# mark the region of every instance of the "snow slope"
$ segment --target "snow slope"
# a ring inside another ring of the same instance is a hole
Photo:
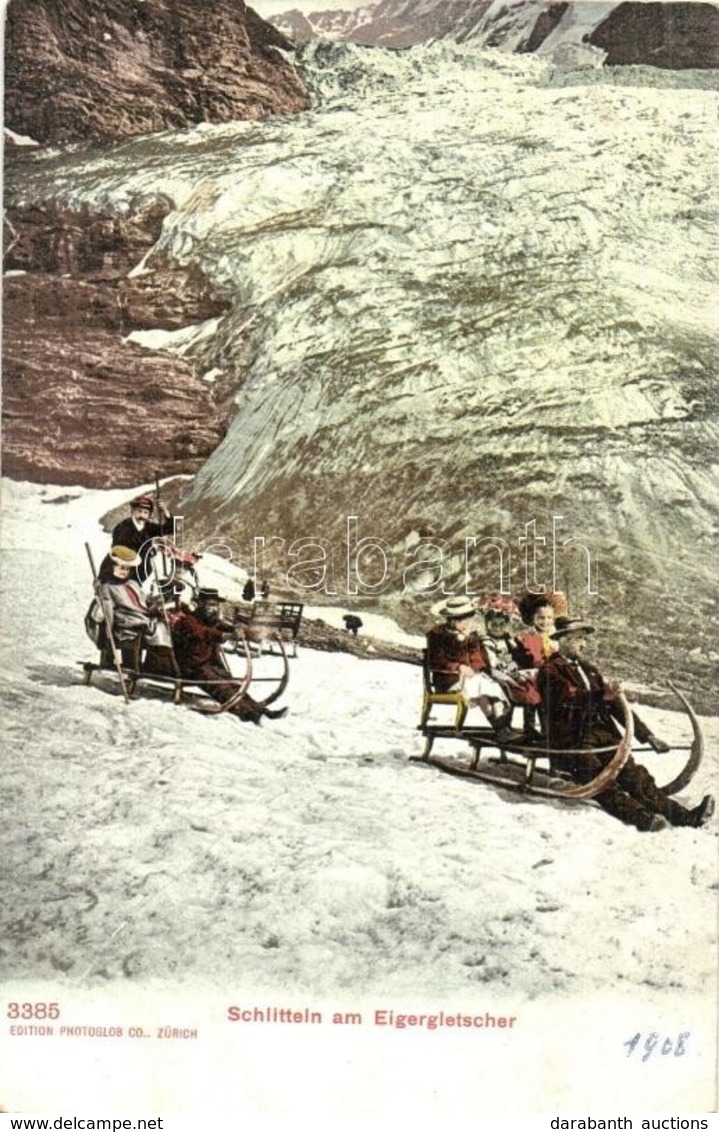
[[[46,1111],[101,1098],[104,1113],[145,1106],[158,1111],[354,1111],[496,1111],[604,1104],[607,1086],[596,1066],[612,1074],[612,1104],[705,1111],[711,1104],[715,968],[716,826],[641,836],[590,805],[547,804],[452,779],[408,761],[422,749],[416,731],[421,675],[416,667],[304,651],[293,663],[286,719],[257,729],[229,717],[207,718],[148,696],[124,706],[108,678],[89,688],[80,685],[77,661],[94,655],[81,621],[91,594],[83,541],[89,539],[98,560],[108,543],[96,519],[126,495],[4,482],[2,595],[4,702],[2,933],[0,960],[8,996],[53,998],[78,1020],[200,1023],[200,1044],[110,1043],[1,1035],[0,1095],[16,1109]],[[336,1010],[455,1011],[516,1017],[512,1032],[364,1026],[337,1035],[325,1027],[247,1026],[238,1030],[222,1022],[228,1002]],[[657,1054],[639,1070],[622,1045],[637,1031],[685,1032],[690,1057]],[[697,801],[715,778],[719,720],[704,720],[709,754],[686,799]],[[683,716],[646,709],[643,713],[658,733],[677,740],[687,733]],[[674,772],[676,755],[650,762],[661,782]],[[277,1089],[277,1065],[288,1066],[282,1090]]]

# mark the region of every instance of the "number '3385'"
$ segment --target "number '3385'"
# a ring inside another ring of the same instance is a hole
[[[36,1002],[26,1002],[22,1003],[10,1002],[7,1006],[7,1017],[11,1019],[22,1019],[26,1020],[37,1019],[47,1019],[51,1020],[60,1018],[60,1008],[58,1003]]]

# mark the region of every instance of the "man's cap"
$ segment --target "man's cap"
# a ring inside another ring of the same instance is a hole
[[[141,559],[139,554],[132,549],[121,545],[111,547],[110,556],[113,563],[123,566],[130,567],[135,567],[140,564]]]
[[[137,497],[130,501],[130,508],[144,508],[152,512],[154,505],[152,498],[146,495]]]
[[[587,635],[593,633],[595,630],[593,626],[580,618],[558,617],[555,623],[555,628],[554,632],[550,634],[550,639],[556,639],[567,636],[571,634],[578,634]]]
[[[205,603],[209,601],[214,601],[220,603],[225,601],[226,599],[220,595],[218,589],[201,589],[196,599],[198,603]]]

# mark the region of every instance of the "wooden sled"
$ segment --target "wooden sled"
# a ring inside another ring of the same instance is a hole
[[[141,662],[142,651],[139,640],[133,652],[133,664],[129,666],[123,665],[121,671],[125,692],[130,698],[134,697],[139,684],[168,692],[173,705],[189,702],[192,709],[208,714],[221,714],[237,706],[248,691],[253,678],[252,659],[249,647],[244,641],[245,671],[241,677],[234,677],[227,666],[227,679],[214,681],[205,680],[200,684],[195,680],[175,675],[167,675],[143,670]],[[113,664],[81,662],[84,672],[83,685],[90,685],[94,674],[99,673],[112,676],[119,675]],[[233,695],[223,702],[218,702],[211,697],[206,688],[211,684],[234,687]],[[288,682],[285,672],[277,688],[261,705],[265,706],[281,695]]]
[[[264,651],[273,652],[275,643],[286,644],[292,647],[292,656],[297,657],[297,638],[301,625],[304,607],[302,603],[287,601],[257,601],[250,603],[232,603],[231,605],[236,625],[244,629],[244,633],[251,645],[260,653]]]
[[[425,739],[425,747],[419,761],[450,774],[541,797],[571,800],[588,800],[600,793],[617,777],[632,752],[633,722],[631,710],[623,695],[618,698],[624,717],[624,734],[616,745],[593,748],[597,754],[611,755],[610,760],[590,782],[580,784],[563,775],[562,762],[581,751],[551,749],[540,739],[531,743],[520,738],[512,742],[501,741],[491,727],[466,727],[467,703],[459,691],[439,693],[432,690],[428,665],[425,657],[424,672],[424,692],[421,721],[418,728]],[[661,788],[669,796],[688,786],[701,763],[704,749],[702,733],[696,715],[682,692],[670,682],[669,686],[680,701],[691,723],[693,738],[686,764],[673,780]],[[433,744],[438,738],[458,740],[470,745],[470,754],[461,760],[432,755]],[[452,706],[455,710],[454,722],[443,724],[435,721],[431,715],[434,705]],[[494,753],[481,760],[483,750]],[[676,747],[672,750],[684,750],[688,748]],[[637,748],[638,752],[652,748]]]

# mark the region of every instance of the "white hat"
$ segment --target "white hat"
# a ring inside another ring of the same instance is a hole
[[[455,596],[443,600],[432,607],[432,613],[437,616],[443,617],[449,620],[462,619],[475,616],[477,612],[476,608],[472,601],[466,596]]]

